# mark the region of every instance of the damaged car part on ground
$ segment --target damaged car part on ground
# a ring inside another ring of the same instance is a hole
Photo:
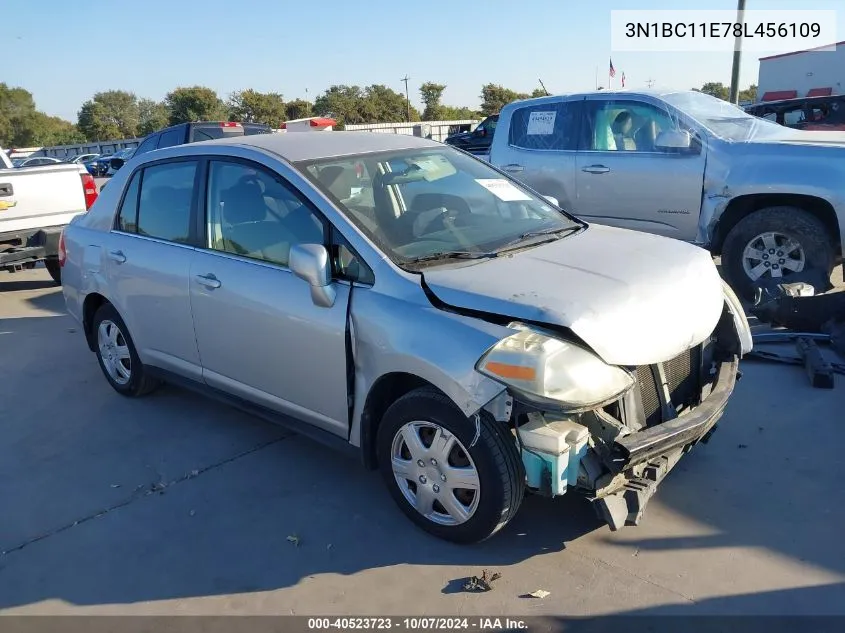
[[[78,320],[109,384],[124,396],[144,396],[164,381],[181,384],[328,443],[356,450],[368,467],[379,468],[395,502],[412,521],[437,537],[473,543],[493,535],[516,514],[526,487],[551,495],[583,490],[613,528],[636,522],[657,484],[687,449],[710,436],[733,388],[739,357],[751,350],[751,334],[738,298],[721,280],[708,252],[677,240],[581,222],[486,163],[441,144],[409,136],[346,133],[319,135],[262,135],[172,147],[131,159],[88,213],[72,223],[62,237],[64,293],[70,314]]]

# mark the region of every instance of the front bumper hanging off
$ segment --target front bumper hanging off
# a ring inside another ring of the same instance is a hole
[[[615,441],[614,470],[619,474],[636,468],[641,473],[637,476],[625,476],[621,485],[616,485],[608,494],[598,491],[594,503],[599,514],[614,531],[626,525],[638,525],[646,504],[656,490],[658,485],[679,460],[682,455],[694,445],[707,439],[722,415],[738,377],[738,358],[719,364],[710,395],[691,411],[674,419],[623,437]]]

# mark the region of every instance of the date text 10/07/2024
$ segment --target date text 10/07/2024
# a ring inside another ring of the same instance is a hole
[[[753,24],[734,22],[657,22],[641,23],[627,22],[623,33],[626,38],[702,38],[717,39],[737,37],[750,38],[811,38],[820,37],[822,30],[821,25],[816,22],[773,22]]]
[[[317,617],[308,619],[307,626],[309,630],[384,630],[409,631],[498,631],[527,630],[528,626],[524,619],[515,618],[481,617],[399,617]]]

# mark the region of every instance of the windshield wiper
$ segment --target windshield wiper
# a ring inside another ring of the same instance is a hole
[[[537,242],[533,242],[532,245],[559,239],[560,234],[577,231],[580,227],[576,225],[568,227],[557,227],[544,229],[540,229],[524,233],[518,238],[506,243],[497,249],[497,252],[501,252],[514,249],[511,247],[521,246],[523,242],[538,237],[547,237],[548,239]]]
[[[416,264],[426,262],[438,261],[452,259],[464,259],[468,260],[479,259],[494,258],[499,255],[494,252],[466,251],[442,251],[419,256],[405,261],[409,264]]]

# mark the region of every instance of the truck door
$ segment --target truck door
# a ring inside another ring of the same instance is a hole
[[[705,167],[705,154],[699,138],[693,136],[689,149],[661,147],[657,141],[662,132],[681,132],[684,127],[676,116],[655,104],[631,98],[608,98],[593,94],[585,102],[575,174],[577,189],[573,212],[588,221],[658,234],[689,241],[696,239]]]

